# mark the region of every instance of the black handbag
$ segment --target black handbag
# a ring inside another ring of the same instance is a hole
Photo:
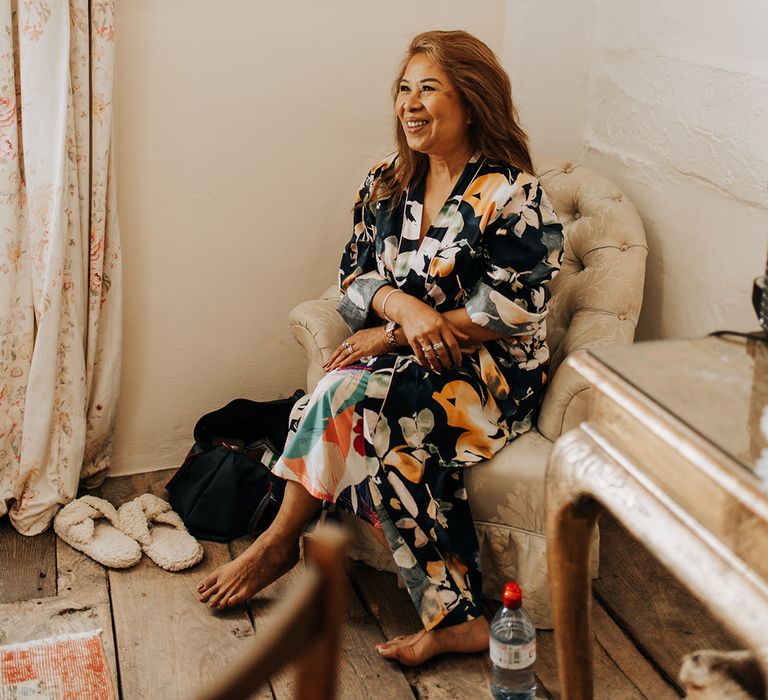
[[[194,429],[194,444],[181,466],[166,485],[171,506],[180,516],[191,534],[200,539],[225,542],[245,534],[255,534],[267,528],[279,510],[285,482],[272,474],[270,469],[283,450],[288,433],[290,411],[304,392],[299,390],[289,398],[265,402],[237,399],[220,409],[201,417]]]

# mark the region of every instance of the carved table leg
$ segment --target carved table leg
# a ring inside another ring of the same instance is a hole
[[[558,667],[563,699],[583,700],[593,698],[592,679],[590,609],[591,591],[587,568],[590,537],[597,517],[604,507],[730,629],[753,650],[764,671],[768,670],[768,639],[766,635],[765,611],[768,607],[768,585],[659,487],[587,423],[581,427],[561,437],[556,444],[549,462],[546,479],[548,558]]]
[[[563,700],[592,700],[593,694],[591,608],[591,585],[589,567],[589,550],[595,523],[601,511],[600,505],[594,500],[584,495],[571,475],[573,461],[567,457],[567,446],[559,449],[556,445],[547,469],[547,520],[548,562],[558,668]]]

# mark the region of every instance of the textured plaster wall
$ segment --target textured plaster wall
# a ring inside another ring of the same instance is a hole
[[[768,7],[762,0],[741,0],[727,5],[709,0],[652,1],[640,4],[626,0],[591,0],[569,8],[558,2],[508,2],[504,54],[507,67],[516,78],[517,96],[537,151],[575,157],[615,181],[635,203],[645,226],[650,248],[644,305],[637,338],[698,336],[718,328],[755,329],[756,323],[749,301],[752,278],[763,273],[768,245],[768,44],[764,39]],[[542,80],[535,79],[535,66],[542,66]],[[563,50],[562,63],[554,56]]]
[[[390,84],[411,35],[431,28],[467,28],[498,50],[502,49],[504,0],[484,0],[481,8],[456,0],[373,3],[333,0],[322,3],[294,0],[230,1],[218,4],[200,0],[127,0],[117,3],[117,52],[118,186],[125,273],[124,366],[112,474],[129,473],[179,465],[190,443],[196,418],[238,396],[266,399],[287,395],[304,383],[304,358],[288,332],[287,316],[294,304],[317,295],[334,280],[342,248],[351,233],[351,209],[356,188],[369,167],[391,149]]]

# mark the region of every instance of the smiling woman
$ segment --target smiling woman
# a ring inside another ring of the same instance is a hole
[[[415,37],[395,82],[394,105],[398,152],[371,168],[361,187],[354,209],[353,232],[340,265],[341,314],[354,333],[333,353],[313,394],[296,406],[285,450],[273,472],[288,481],[283,505],[272,526],[238,559],[217,570],[199,586],[200,599],[217,608],[242,602],[296,563],[300,532],[324,500],[354,513],[379,530],[386,539],[424,625],[423,632],[378,646],[381,655],[414,665],[444,651],[479,651],[488,646],[488,627],[483,614],[478,545],[463,480],[464,469],[489,458],[534,424],[549,357],[545,336],[548,295],[545,284],[559,271],[563,231],[532,170],[525,135],[518,126],[507,77],[490,48],[465,32],[428,32]]]
[[[408,63],[404,74],[400,81],[395,109],[406,137],[407,145],[414,151],[445,159],[455,158],[466,162],[471,154],[471,147],[468,131],[470,119],[459,96],[444,70],[426,54],[416,54]]]

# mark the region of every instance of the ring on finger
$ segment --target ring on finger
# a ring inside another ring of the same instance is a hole
[[[440,341],[431,345],[432,349],[436,352],[443,348],[444,346],[444,342]]]
[[[432,351],[433,351],[433,346],[431,345],[422,345],[421,348],[422,352],[427,353],[425,352]]]
[[[352,346],[348,344],[346,345],[346,349],[349,355],[353,354],[354,352],[354,350]]]

